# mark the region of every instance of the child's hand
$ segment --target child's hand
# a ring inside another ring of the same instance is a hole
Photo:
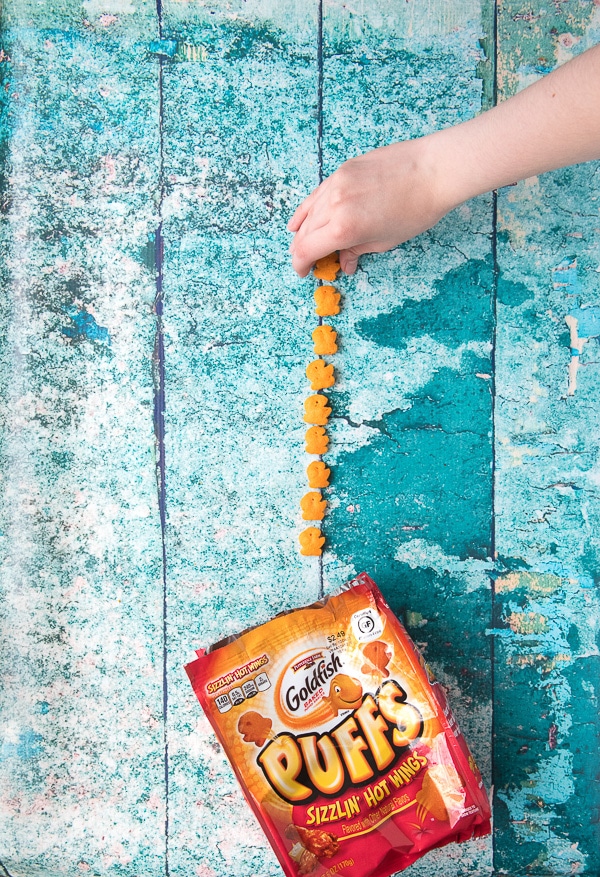
[[[288,230],[295,233],[291,248],[293,267],[300,276],[306,276],[318,258],[339,250],[341,268],[350,275],[356,270],[358,258],[362,253],[386,251],[433,226],[454,204],[444,198],[443,180],[439,179],[439,163],[434,160],[431,147],[433,138],[427,137],[416,140],[397,143],[374,150],[344,163],[299,205],[288,225]]]
[[[317,259],[339,250],[341,269],[353,274],[361,253],[386,251],[433,226],[445,213],[474,196],[530,176],[578,162],[600,159],[600,45],[593,47],[494,108],[470,120],[419,139],[391,144],[346,162],[328,178],[298,207],[287,227],[295,235],[291,248],[293,267],[300,276],[306,276]]]

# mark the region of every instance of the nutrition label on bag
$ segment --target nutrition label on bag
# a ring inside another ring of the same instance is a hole
[[[214,700],[215,705],[220,713],[227,713],[232,707],[239,706],[259,693],[267,690],[272,686],[267,673],[262,673],[253,679],[248,680],[240,687],[236,687],[232,688],[226,693],[218,695]]]

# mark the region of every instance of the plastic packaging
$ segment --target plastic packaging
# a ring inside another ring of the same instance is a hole
[[[443,689],[431,676],[409,636],[388,607],[374,582],[364,572],[346,586],[346,590],[314,605],[285,614],[204,651],[186,668],[195,692],[229,758],[248,801],[261,824],[287,876],[341,874],[347,877],[387,877],[411,864],[430,849],[490,833],[490,809],[481,777],[448,705]]]

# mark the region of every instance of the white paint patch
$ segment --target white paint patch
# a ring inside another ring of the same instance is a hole
[[[559,749],[543,761],[540,770],[534,771],[529,775],[527,785],[519,789],[512,788],[509,792],[498,790],[498,796],[508,807],[513,828],[518,839],[524,843],[528,843],[538,834],[544,838],[545,854],[549,851],[553,860],[559,865],[563,873],[567,873],[566,866],[570,865],[570,873],[575,874],[585,870],[586,855],[570,839],[557,837],[552,831],[545,808],[537,812],[531,808],[532,796],[538,796],[545,804],[554,806],[567,803],[575,792],[572,772],[573,768],[573,759],[571,753]],[[552,868],[551,873],[559,873]]]
[[[412,569],[430,569],[439,575],[449,574],[462,582],[465,587],[465,593],[470,593],[482,587],[489,588],[490,584],[490,576],[495,567],[492,559],[480,560],[472,558],[464,560],[452,555],[447,555],[438,544],[429,542],[423,539],[413,539],[400,545],[395,554],[395,559],[406,564]]]
[[[136,13],[136,7],[128,0],[83,0],[82,6],[87,17],[91,20],[99,20],[104,27],[107,16],[129,15]]]
[[[453,348],[438,342],[427,335],[411,340],[410,348],[400,351],[361,339],[357,344],[350,338],[348,342],[348,352],[344,351],[340,364],[338,391],[347,392],[350,399],[348,415],[353,422],[378,421],[385,413],[399,409],[409,409],[416,394],[431,381],[440,368],[447,368],[460,373],[463,369],[463,359],[466,354],[474,354],[483,359],[489,357],[491,346],[488,342],[470,341]],[[385,380],[377,380],[377,374],[385,375]]]

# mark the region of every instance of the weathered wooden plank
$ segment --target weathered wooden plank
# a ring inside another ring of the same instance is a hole
[[[162,554],[154,465],[152,350],[154,343],[154,266],[145,266],[149,239],[154,235],[158,147],[157,72],[142,31],[156,26],[152,6],[128,11],[109,1],[105,4],[7,3],[3,10],[3,64],[9,66],[7,170],[2,227],[4,257],[2,383],[2,616],[0,656],[2,739],[0,766],[0,858],[11,877],[162,873],[164,854],[164,770],[162,708]]]
[[[598,359],[593,340],[582,351],[576,389],[569,387],[570,340],[565,318],[580,306],[599,305],[598,165],[590,164],[529,180],[498,194],[498,303],[496,455],[496,543],[502,573],[497,583],[496,611],[495,744],[497,853],[497,873],[545,875],[594,874],[600,873],[599,787],[597,770],[600,732],[597,704],[599,672],[598,542],[600,507],[598,500]],[[501,4],[499,23],[498,60],[500,95],[506,97],[599,39],[600,14],[594,3],[566,3]]]
[[[175,4],[167,6],[163,33],[180,41],[172,62],[165,62],[163,75],[164,169],[164,294],[168,542],[169,754],[170,758],[169,863],[171,875],[277,874],[280,870],[183,676],[182,663],[196,648],[317,597],[320,579],[318,558],[301,559],[296,540],[301,527],[299,501],[305,489],[303,402],[307,386],[303,371],[311,356],[312,284],[298,281],[291,269],[285,225],[297,200],[317,182],[317,4],[220,3],[206,9]]]
[[[435,229],[387,255],[363,258],[355,278],[340,280],[346,306],[336,322],[342,345],[336,360],[340,380],[333,394],[332,460],[334,477],[327,530],[332,546],[323,563],[328,586],[334,590],[346,577],[365,568],[373,576],[426,654],[426,658],[449,689],[452,703],[488,782],[490,777],[491,689],[490,646],[485,633],[491,613],[492,420],[491,375],[493,320],[492,202],[486,196],[453,213]],[[324,24],[323,151],[326,174],[347,157],[395,140],[419,136],[470,117],[481,109],[489,89],[480,77],[491,75],[481,44],[490,33],[489,15],[478,3],[413,5],[391,3],[361,6],[360,11],[341,3],[327,3]],[[490,874],[492,842],[488,839],[433,855],[413,867],[414,873]]]
[[[359,11],[326,2],[320,111],[317,6],[267,0],[203,7],[172,3],[158,32],[153,8],[90,0],[82,5],[14,4],[3,9],[8,94],[7,185],[0,189],[3,206],[3,403],[4,539],[1,694],[4,725],[0,781],[0,857],[13,877],[81,873],[220,875],[279,872],[194,701],[180,667],[194,646],[317,596],[320,565],[295,553],[304,480],[302,407],[305,363],[311,358],[312,281],[299,282],[290,272],[284,223],[294,205],[318,181],[318,129],[322,122],[322,173],[329,173],[347,156],[399,137],[414,136],[472,115],[491,98],[489,9],[473,2],[372,5]],[[328,590],[363,567],[376,577],[444,682],[482,769],[489,775],[490,696],[488,577],[495,575],[496,875],[598,873],[598,658],[597,341],[582,346],[575,387],[566,316],[572,311],[583,338],[595,333],[590,306],[598,306],[597,167],[592,165],[513,187],[499,195],[495,533],[491,533],[491,296],[494,276],[490,198],[478,199],[394,254],[364,260],[356,279],[341,281],[343,294],[332,454],[334,477],[324,570]],[[500,6],[500,91],[505,96],[600,37],[600,15],[592,2]],[[167,606],[169,806],[164,805],[162,556],[151,430],[154,269],[158,259],[164,302],[168,543]],[[441,850],[411,872],[486,875],[491,871],[489,843]],[[158,112],[164,121],[162,183],[159,179]]]

